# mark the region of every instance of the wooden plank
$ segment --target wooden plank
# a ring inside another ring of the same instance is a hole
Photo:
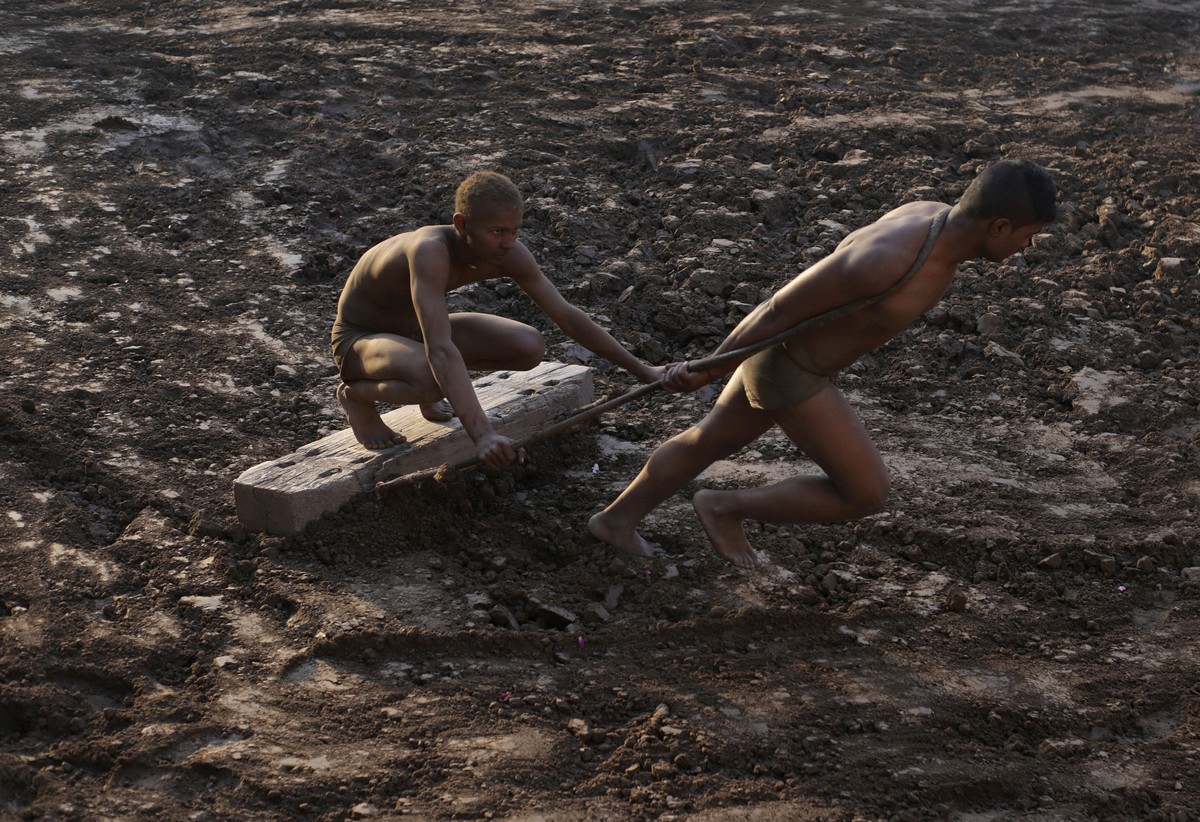
[[[407,406],[385,413],[382,418],[391,428],[407,437],[406,442],[387,450],[371,451],[357,442],[349,428],[312,443],[280,459],[266,462],[245,471],[233,484],[237,517],[250,530],[285,535],[300,533],[310,521],[336,509],[359,494],[372,491],[376,482],[471,457],[475,447],[457,419],[442,424],[424,420],[416,406]],[[493,372],[479,378],[474,384],[479,401],[498,432],[517,441],[534,435],[556,419],[566,416],[594,400],[594,390],[589,367],[546,361],[528,372]]]

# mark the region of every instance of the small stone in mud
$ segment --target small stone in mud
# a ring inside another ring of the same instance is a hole
[[[772,180],[778,178],[778,172],[768,164],[758,162],[754,162],[750,168],[751,172],[762,178]]]
[[[485,592],[475,592],[467,595],[466,599],[469,606],[472,610],[488,610],[494,604],[490,595]]]
[[[978,334],[987,337],[995,336],[1003,331],[1005,323],[1003,317],[994,313],[990,312],[982,315],[976,320],[976,330]]]
[[[497,605],[491,609],[489,616],[492,623],[500,627],[519,632],[520,628],[519,622],[508,608],[502,605]]]
[[[565,608],[558,606],[545,604],[531,598],[529,605],[530,617],[542,621],[547,627],[562,629],[578,621],[577,615]]]
[[[32,414],[36,413],[37,407],[33,400],[29,399],[22,400],[20,405],[22,410],[27,413]]]
[[[1085,565],[1094,568],[1099,568],[1106,575],[1111,575],[1115,573],[1117,569],[1117,562],[1114,557],[1089,550],[1083,551]]]
[[[1154,279],[1158,280],[1171,279],[1182,279],[1187,275],[1186,260],[1179,257],[1163,257],[1159,261],[1153,274]]]
[[[1136,566],[1138,570],[1144,573],[1153,573],[1156,569],[1156,564],[1153,558],[1147,555],[1148,556],[1143,556],[1137,561]]]
[[[594,624],[598,622],[607,622],[611,620],[611,614],[604,606],[599,603],[590,603],[584,607],[583,616],[584,624],[589,623]]]
[[[1038,562],[1038,567],[1044,570],[1048,570],[1053,571],[1058,570],[1064,565],[1064,558],[1059,551],[1044,558]]]
[[[947,593],[943,601],[943,605],[946,610],[953,612],[961,612],[966,609],[968,601],[966,594],[960,590],[954,590]]]
[[[213,538],[221,538],[224,533],[224,529],[222,525],[204,511],[196,511],[190,521],[187,533],[191,536],[197,536]]]
[[[794,592],[794,597],[800,604],[809,606],[817,604],[820,600],[820,594],[810,586],[802,585],[796,588]]]
[[[675,767],[681,771],[690,771],[697,766],[694,759],[688,753],[684,752],[675,756],[672,763]]]
[[[611,611],[615,609],[623,592],[623,586],[619,585],[613,585],[606,591],[604,599],[604,606]]]
[[[677,772],[675,767],[668,762],[662,761],[652,763],[650,770],[652,777],[656,779],[666,779],[672,776]]]

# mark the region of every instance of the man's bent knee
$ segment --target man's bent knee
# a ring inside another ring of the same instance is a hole
[[[513,358],[513,363],[512,367],[516,370],[531,370],[541,363],[545,354],[546,346],[545,339],[541,332],[536,329],[531,327],[522,330],[514,341]]]
[[[850,501],[857,517],[862,517],[877,513],[883,509],[890,494],[890,478],[884,475],[858,486],[850,496]]]

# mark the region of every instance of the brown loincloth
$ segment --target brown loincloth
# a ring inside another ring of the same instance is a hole
[[[754,408],[767,411],[798,405],[832,384],[834,375],[821,374],[804,367],[780,344],[759,352],[743,362],[739,367],[743,387],[750,405]]]

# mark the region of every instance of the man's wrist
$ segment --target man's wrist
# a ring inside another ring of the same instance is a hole
[[[463,427],[473,442],[477,444],[485,438],[496,433],[486,416],[484,415],[481,420],[471,420],[469,425],[466,420],[459,420],[463,422]]]

